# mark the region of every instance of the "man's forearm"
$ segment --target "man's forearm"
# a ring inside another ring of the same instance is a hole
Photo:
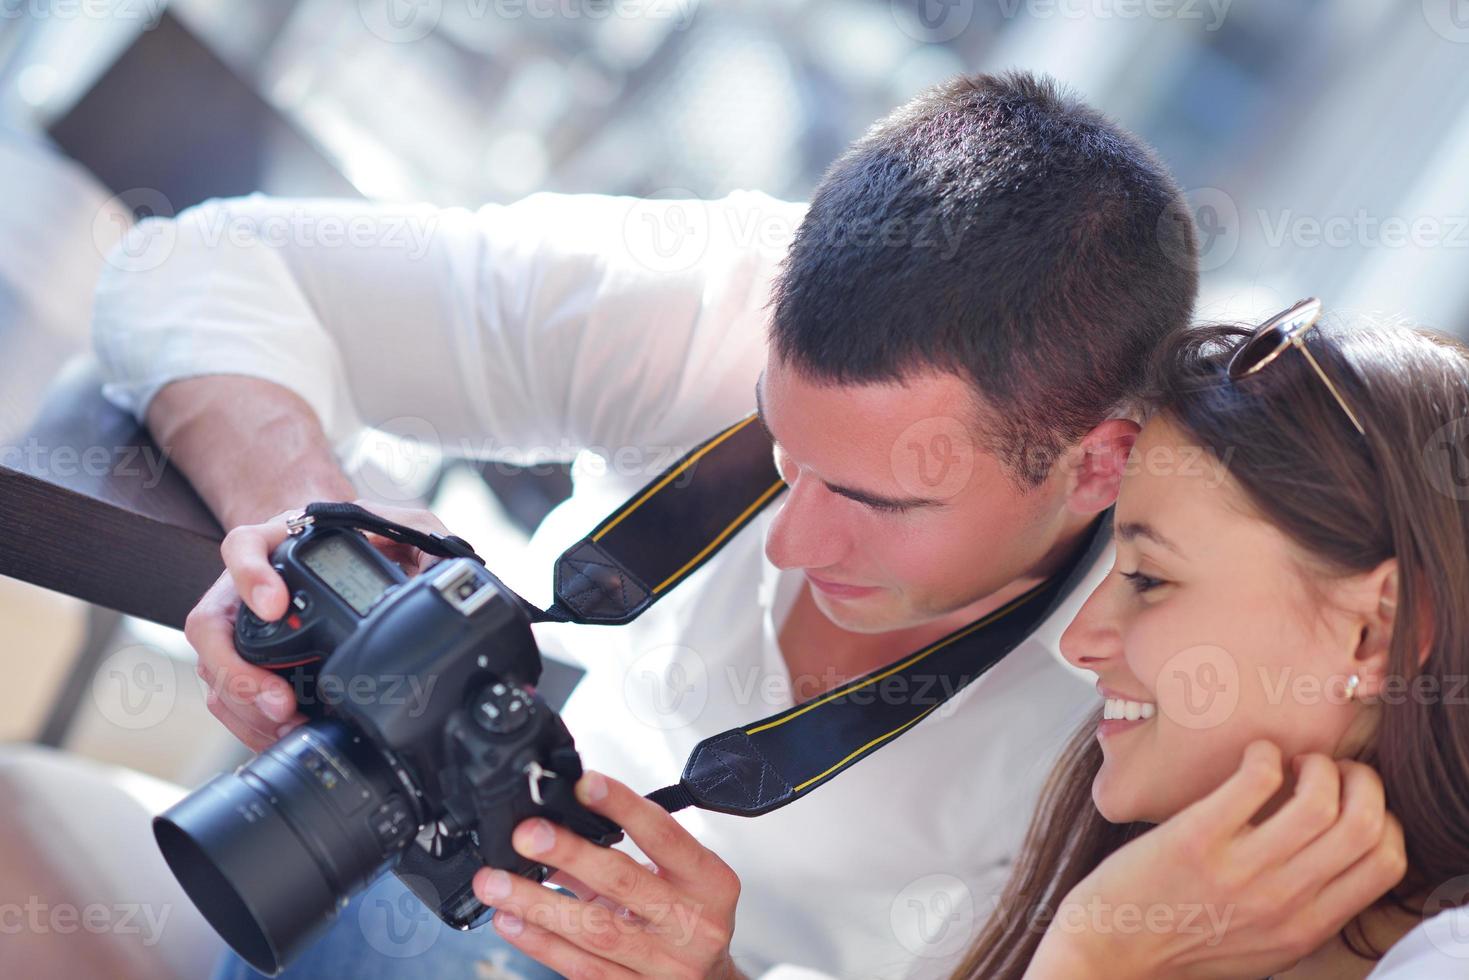
[[[227,531],[240,524],[260,522],[284,510],[314,500],[351,500],[356,492],[338,463],[314,412],[300,396],[273,382],[237,375],[213,375],[177,381],[162,388],[149,406],[146,422],[154,438],[189,480]]]

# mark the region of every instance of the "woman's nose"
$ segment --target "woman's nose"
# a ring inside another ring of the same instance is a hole
[[[1116,576],[1109,573],[1086,600],[1074,619],[1061,636],[1058,646],[1062,655],[1072,666],[1097,672],[1105,664],[1120,657],[1122,652],[1117,610],[1121,587],[1126,585]]]
[[[846,540],[833,509],[842,501],[813,480],[803,475],[791,483],[769,530],[765,545],[766,557],[779,568],[822,568],[836,565],[846,554]]]

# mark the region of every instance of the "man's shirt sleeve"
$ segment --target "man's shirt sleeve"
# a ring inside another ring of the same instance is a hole
[[[470,210],[261,197],[210,200],[171,219],[145,220],[111,253],[97,289],[94,336],[109,399],[143,419],[156,392],[172,381],[213,373],[255,376],[281,384],[307,400],[340,452],[365,426],[439,440],[446,453],[527,462],[570,458],[586,447],[602,452],[688,445],[751,408],[753,384],[763,360],[769,285],[804,207],[741,191],[718,201],[661,201],[593,195],[537,194],[515,203]]]

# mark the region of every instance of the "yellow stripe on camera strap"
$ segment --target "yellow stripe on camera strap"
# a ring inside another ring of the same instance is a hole
[[[770,441],[752,414],[721,431],[685,455],[559,557],[555,567],[555,601],[545,618],[582,623],[619,624],[631,621],[702,565],[786,488],[774,465]]]
[[[794,801],[907,731],[1014,650],[1067,597],[1110,540],[1111,510],[1098,517],[1062,570],[999,609],[888,666],[841,685],[821,697],[760,721],[704,739],[692,752],[679,783],[648,795],[671,811],[690,805],[730,813],[755,816]],[[774,464],[769,439],[753,414],[719,432],[680,459],[562,555],[555,567],[555,602],[539,619],[617,625],[631,621],[702,565],[785,489]]]

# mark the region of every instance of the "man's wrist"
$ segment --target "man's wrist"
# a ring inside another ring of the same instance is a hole
[[[154,438],[193,485],[225,529],[262,522],[288,509],[316,500],[352,500],[358,495],[342,470],[316,416],[304,400],[283,387],[253,377],[212,375],[181,380],[165,386],[154,398],[146,420]]]
[[[351,501],[358,496],[350,481],[338,471],[333,479],[331,473],[316,477],[297,475],[298,478],[285,481],[289,486],[272,488],[269,492],[253,492],[226,499],[222,502],[221,522],[226,530],[244,524],[262,523],[285,511],[300,510],[310,503],[318,501]]]

